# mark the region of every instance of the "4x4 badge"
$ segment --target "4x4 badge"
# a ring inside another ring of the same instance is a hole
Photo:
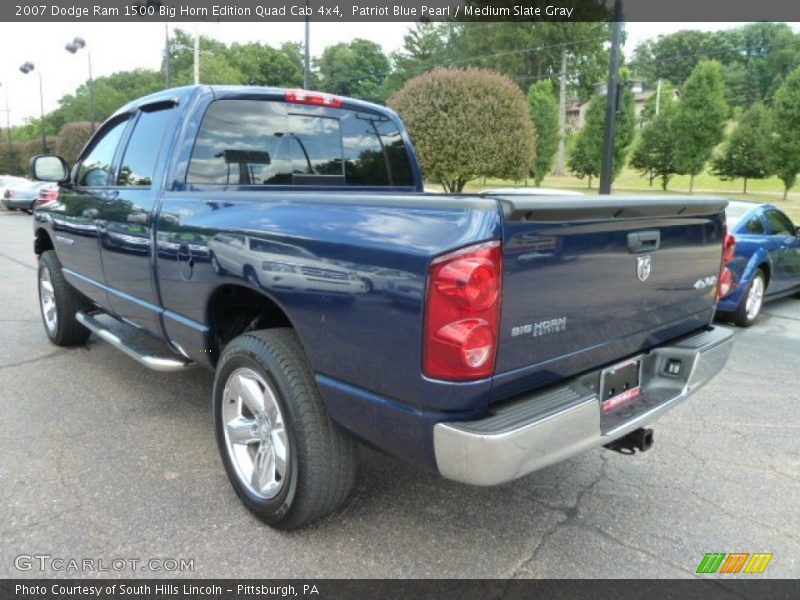
[[[651,256],[645,256],[637,257],[637,276],[640,281],[645,281],[649,276],[651,272]]]

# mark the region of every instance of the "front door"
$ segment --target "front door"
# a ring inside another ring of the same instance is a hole
[[[108,199],[113,197],[114,160],[128,120],[128,114],[109,123],[95,136],[73,171],[72,185],[61,187],[59,199],[62,205],[51,213],[57,253],[70,283],[102,307],[108,308],[108,300],[104,286],[105,281],[100,255],[98,220]]]

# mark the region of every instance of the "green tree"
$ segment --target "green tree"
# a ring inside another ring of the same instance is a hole
[[[725,142],[720,153],[712,159],[712,168],[714,173],[725,180],[743,178],[743,193],[747,193],[747,185],[748,179],[762,179],[769,175],[771,151],[771,131],[769,114],[766,108],[760,103],[756,103],[747,112]]]
[[[568,165],[569,170],[575,174],[579,179],[587,178],[587,187],[592,188],[592,178],[600,176],[600,162],[593,155],[589,138],[579,133],[574,141],[574,145],[569,155]]]
[[[787,198],[789,189],[795,185],[800,168],[800,67],[798,67],[788,77],[774,95],[773,104],[773,116],[774,132],[772,138],[771,169],[780,179],[784,184],[784,190],[783,199]]]
[[[591,100],[586,116],[585,126],[579,133],[569,161],[569,167],[579,178],[597,176],[601,172],[604,137],[606,97],[598,95]],[[635,110],[633,94],[627,87],[621,97],[621,105],[616,116],[616,122],[613,149],[613,158],[612,179],[617,177],[625,163],[628,150],[635,133]]]
[[[559,136],[558,106],[555,99],[553,85],[550,80],[544,80],[531,85],[528,92],[528,101],[536,133],[536,157],[533,164],[532,171],[535,183],[538,187],[546,175],[550,172],[558,146]]]
[[[327,92],[349,96],[373,102],[382,102],[385,98],[385,83],[390,71],[390,62],[378,44],[364,39],[355,39],[348,43],[343,42],[327,47],[315,62],[319,75],[321,89]]]
[[[526,176],[535,157],[535,131],[526,99],[518,86],[506,76],[484,70],[471,68],[466,70],[452,69],[438,69],[409,80],[402,88],[389,99],[389,104],[404,120],[415,143],[418,156],[426,177],[439,182],[450,192],[461,192],[467,182],[478,177],[494,177],[520,180]]]
[[[75,163],[81,151],[91,136],[92,132],[90,122],[75,122],[64,125],[60,130],[55,149],[56,153],[64,158],[71,164]]]
[[[448,54],[445,26],[444,24],[421,21],[413,24],[404,37],[404,44],[402,49],[392,53],[391,58],[393,67],[386,83],[387,90],[392,93],[400,89],[405,82],[447,60]]]
[[[283,87],[302,87],[304,78],[304,68],[302,48],[299,44],[285,43],[278,50],[267,45],[258,43],[239,44],[235,42],[225,54],[231,65],[242,74],[242,83],[249,85]]]
[[[675,138],[675,165],[678,173],[690,175],[690,192],[693,191],[694,177],[702,172],[715,147],[723,139],[725,123],[728,115],[728,106],[726,102],[721,65],[715,61],[703,61],[697,65],[683,86],[680,101],[677,106],[672,123],[673,134]]]
[[[142,69],[120,72],[107,76],[98,77],[95,81],[96,116],[99,124],[122,106],[135,99],[155,92],[163,88],[163,79],[157,71]],[[67,123],[90,120],[91,115],[90,104],[90,90],[87,82],[79,86],[74,94],[67,94],[59,100],[60,107],[46,116],[49,132],[56,133]]]
[[[672,34],[645,41],[635,48],[631,64],[637,77],[654,84],[659,79],[666,80],[676,86],[681,85],[687,79],[698,64],[713,57],[726,64],[737,59],[741,44],[738,35],[734,32],[704,32],[696,30],[683,30]]]
[[[674,155],[675,145],[675,139],[672,129],[672,118],[674,110],[674,103],[671,95],[664,98],[662,95],[662,102],[659,108],[659,114],[651,116],[642,130],[640,139],[633,152],[631,158],[630,165],[649,178],[649,182],[651,186],[656,177],[660,178],[662,190],[666,190],[670,179],[675,173]]]

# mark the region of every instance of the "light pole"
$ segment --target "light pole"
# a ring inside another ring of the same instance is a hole
[[[65,47],[66,50],[72,54],[76,54],[78,50],[85,48],[87,51],[88,63],[90,98],[91,128],[93,134],[95,130],[96,118],[95,101],[93,79],[92,71],[91,54],[84,39],[80,37],[75,37],[72,42],[68,43]]]
[[[43,88],[41,72],[36,71],[39,78],[40,104],[40,110],[41,120],[40,124],[42,141],[42,150],[45,155],[47,153],[47,149],[45,129],[44,104],[43,101]],[[35,70],[35,65],[27,60],[19,68],[23,74],[28,74]]]
[[[13,161],[13,152],[12,137],[10,121],[10,109],[9,104],[8,89],[6,88],[4,89],[5,95],[5,102],[6,106],[5,111],[6,112],[8,152],[8,162],[10,168]],[[0,86],[2,86],[1,82]]]

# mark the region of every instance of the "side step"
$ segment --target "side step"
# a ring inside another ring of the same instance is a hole
[[[146,339],[147,335],[139,331],[132,326],[108,316],[108,320],[114,322],[107,325],[95,317],[105,313],[89,313],[80,311],[75,314],[77,320],[100,338],[126,354],[147,368],[157,371],[166,372],[180,371],[196,364],[190,360],[179,355],[159,356],[157,351],[147,347],[158,343],[154,338],[152,342]]]

